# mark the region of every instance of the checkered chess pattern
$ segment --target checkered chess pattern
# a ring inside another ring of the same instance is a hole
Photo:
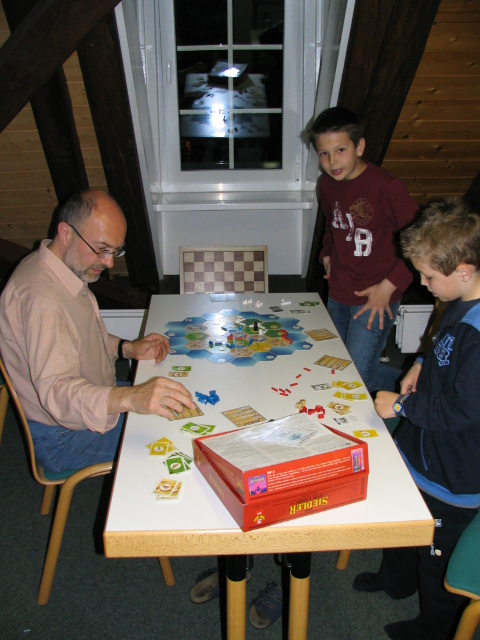
[[[235,292],[252,292],[261,293],[265,292],[265,268],[264,261],[265,257],[263,251],[197,251],[183,253],[184,287],[185,293],[212,293]]]

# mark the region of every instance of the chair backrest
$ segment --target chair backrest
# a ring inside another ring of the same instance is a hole
[[[45,477],[43,470],[36,462],[33,443],[28,425],[27,419],[23,410],[12,382],[9,376],[2,358],[0,356],[0,372],[11,400],[14,404],[24,433],[33,474],[36,481],[43,485],[52,484],[60,484],[64,480],[51,480]]]
[[[232,246],[230,247],[180,247],[180,293],[222,293],[227,292],[250,293],[268,293],[268,246]]]

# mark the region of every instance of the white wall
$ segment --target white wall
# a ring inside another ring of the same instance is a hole
[[[270,274],[281,275],[300,275],[302,271],[302,257],[305,251],[305,229],[313,212],[301,210],[262,211],[254,210],[217,211],[161,211],[156,225],[161,228],[161,236],[164,240],[162,249],[165,275],[179,275],[179,246],[215,246],[268,245],[269,264],[268,269]]]
[[[146,310],[140,310],[123,309],[119,310],[101,310],[100,314],[106,326],[108,333],[127,340],[134,340],[138,338],[142,325],[145,316]]]

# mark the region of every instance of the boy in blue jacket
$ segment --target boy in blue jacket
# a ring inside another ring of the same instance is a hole
[[[356,577],[353,585],[356,590],[371,592],[383,590],[393,598],[403,598],[419,592],[420,615],[412,620],[387,624],[384,629],[391,640],[445,640],[453,636],[459,617],[468,599],[448,593],[442,585],[449,558],[461,534],[477,513],[480,501],[480,396],[478,388],[480,377],[480,216],[470,211],[460,199],[450,198],[430,205],[419,219],[401,234],[402,251],[420,274],[422,282],[436,298],[449,303],[443,315],[439,330],[424,361],[419,357],[401,383],[401,395],[386,391],[377,392],[375,407],[381,418],[404,416],[395,436],[397,446],[436,522],[432,547],[385,549],[379,573],[363,573]]]

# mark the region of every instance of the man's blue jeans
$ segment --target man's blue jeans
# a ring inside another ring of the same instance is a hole
[[[58,426],[51,426],[28,420],[29,427],[33,442],[36,460],[44,470],[55,473],[59,473],[68,470],[78,470],[98,463],[114,461],[126,414],[122,413],[119,417],[116,426],[103,434],[89,430],[73,430]],[[118,382],[118,386],[128,386],[129,383]]]
[[[98,463],[111,461],[115,459],[116,452],[124,421],[125,414],[121,414],[116,426],[103,434],[88,430],[73,430],[58,426],[51,426],[29,420],[28,423],[34,446],[36,461],[47,471],[57,473],[73,469],[78,470]]]
[[[393,315],[392,321],[385,312],[384,328],[380,331],[378,314],[375,318],[371,330],[366,329],[369,316],[369,312],[365,312],[356,321],[352,318],[364,305],[350,306],[339,303],[330,298],[328,300],[327,309],[335,326],[363,380],[364,384],[370,392],[381,390],[395,391],[395,384],[401,374],[401,370],[384,364],[380,362],[380,357],[384,349],[398,310],[400,302],[389,304]]]

